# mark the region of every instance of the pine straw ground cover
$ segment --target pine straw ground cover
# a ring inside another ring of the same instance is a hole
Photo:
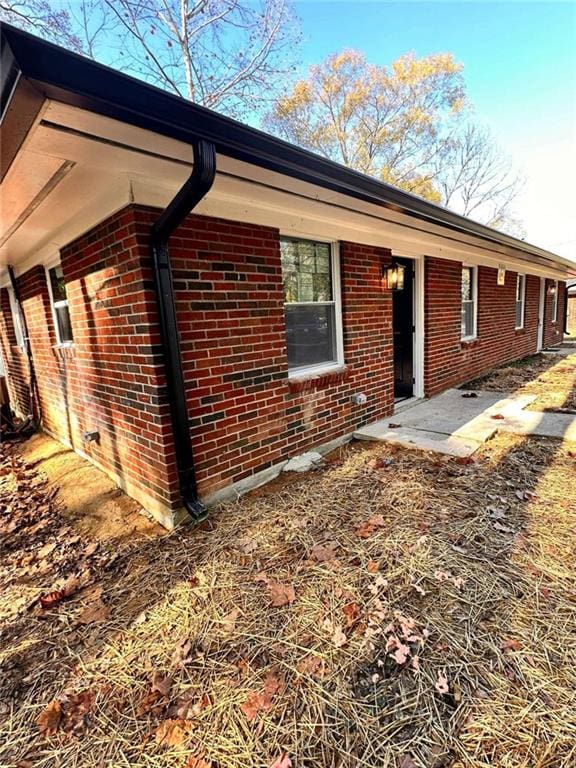
[[[466,388],[538,395],[536,400],[526,410],[541,411],[564,411],[576,413],[576,348],[573,354],[566,356],[550,354],[538,354],[513,363],[466,384]]]
[[[117,550],[76,536],[67,527],[41,478],[5,448],[0,503],[2,622],[0,642],[0,766],[239,768],[308,768],[485,766],[538,768],[576,765],[576,669],[575,444],[499,435],[472,460],[445,459],[389,447],[348,447],[313,475],[287,479],[212,513],[210,524],[153,539],[137,538]]]

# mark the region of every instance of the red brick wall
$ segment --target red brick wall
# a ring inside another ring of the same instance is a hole
[[[353,432],[358,426],[388,416],[393,408],[392,296],[381,288],[381,267],[391,259],[387,250],[347,243],[340,243],[345,369],[316,381],[296,383],[288,379],[278,230],[194,215],[173,235],[171,247],[192,440],[201,495],[206,496],[295,455]],[[89,454],[100,466],[121,479],[125,488],[146,506],[178,507],[179,497],[149,252],[149,229],[159,212],[132,205],[61,251],[75,344],[72,348],[57,348],[44,267],[35,267],[18,279],[30,333],[44,424],[51,432]],[[496,270],[479,268],[479,339],[471,345],[460,342],[460,263],[431,258],[426,260],[426,392],[430,395],[471,378],[503,362],[535,351],[539,279],[528,276],[525,330],[515,332],[515,273],[508,273],[505,287],[496,287]],[[0,294],[2,342],[14,399],[27,411],[26,357],[16,349],[6,291]],[[81,442],[84,430],[98,430],[100,444]],[[368,396],[366,405],[353,405],[351,395],[362,392]],[[558,329],[562,324],[563,308],[559,302]],[[547,328],[546,343],[551,343],[553,328]]]
[[[358,425],[381,418],[392,411],[391,301],[380,289],[381,262],[389,252],[345,243],[341,244],[342,284],[346,372],[310,386],[308,391],[298,391],[288,382],[279,242],[279,232],[274,229],[192,215],[170,240],[192,437],[200,492],[207,495],[306,450],[352,432]],[[144,233],[158,212],[141,210],[140,217]],[[351,404],[351,394],[361,391],[366,393],[369,401],[363,406]]]
[[[461,342],[461,263],[427,256],[425,268],[425,394],[431,396],[445,389],[465,382],[502,364],[536,353],[540,278],[528,275],[526,279],[526,295],[524,329],[515,330],[516,273],[507,270],[505,286],[497,286],[497,269],[486,267],[478,267],[478,312],[477,339],[470,342]],[[561,328],[562,304],[559,300],[557,327],[551,325],[551,307],[548,299],[546,307],[544,346],[556,341],[561,337],[555,328]]]
[[[27,320],[39,389],[43,425],[48,431],[89,455],[95,462],[120,479],[130,493],[147,506],[167,505],[178,500],[174,458],[170,437],[170,425],[164,389],[163,364],[156,321],[156,303],[149,260],[148,242],[138,236],[134,210],[127,209],[65,248],[61,255],[75,345],[69,348],[57,346],[44,266],[37,266],[18,278],[24,312]],[[100,442],[84,444],[81,437],[86,429],[100,432]]]

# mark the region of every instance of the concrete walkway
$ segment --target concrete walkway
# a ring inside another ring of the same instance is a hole
[[[576,441],[576,416],[554,413],[526,412],[524,408],[536,399],[536,395],[516,395],[487,391],[474,392],[472,397],[466,397],[467,391],[452,389],[432,399],[418,402],[389,418],[359,429],[353,434],[356,439],[383,441],[460,457],[470,456],[499,430],[518,434],[544,436]]]

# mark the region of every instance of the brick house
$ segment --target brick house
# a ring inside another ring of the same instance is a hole
[[[2,31],[2,231],[0,235],[0,344],[12,407],[18,414],[34,413],[46,431],[97,465],[168,527],[185,514],[201,516],[204,505],[273,477],[287,459],[312,448],[327,450],[348,439],[359,426],[390,416],[399,400],[427,397],[561,340],[565,314],[565,282],[575,266],[557,256],[39,40],[5,25]]]

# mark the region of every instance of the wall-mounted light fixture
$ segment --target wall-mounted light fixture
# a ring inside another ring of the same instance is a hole
[[[396,263],[382,269],[382,277],[383,287],[389,290],[404,290],[405,266]]]

